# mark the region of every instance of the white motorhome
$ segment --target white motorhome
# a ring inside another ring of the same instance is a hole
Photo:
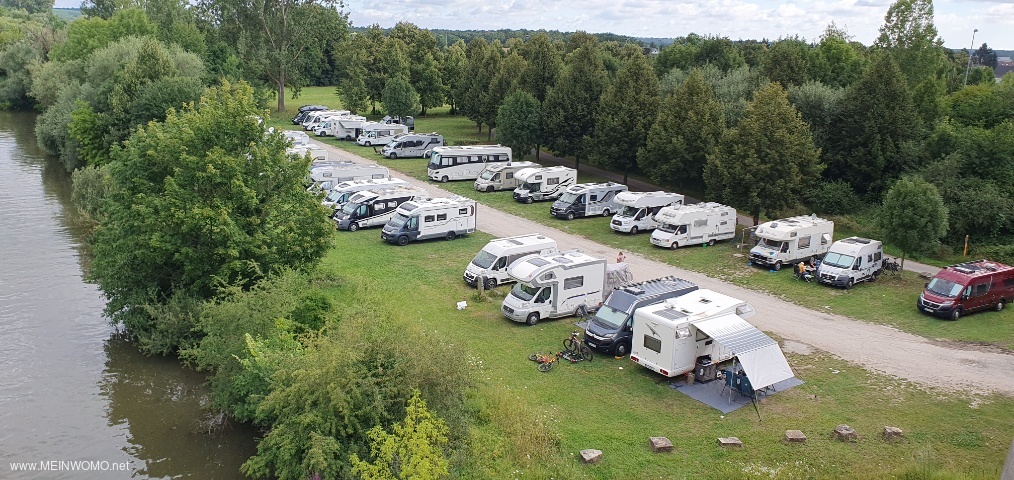
[[[597,215],[608,216],[621,208],[615,201],[615,196],[629,189],[626,185],[613,182],[605,183],[591,183],[579,184],[569,187],[563,195],[553,203],[550,209],[550,213],[558,218],[569,220],[579,217],[587,217]]]
[[[466,268],[463,275],[464,282],[476,288],[480,280],[485,279],[484,288],[488,290],[505,283],[514,282],[513,278],[507,274],[507,268],[517,260],[534,254],[543,255],[558,252],[557,241],[537,233],[496,239],[491,241],[479,251]]]
[[[304,119],[302,123],[303,130],[314,131],[324,118],[333,116],[348,115],[352,112],[345,110],[327,110],[325,111],[319,111],[308,114]]]
[[[755,233],[760,242],[750,250],[750,263],[768,266],[777,271],[785,265],[791,265],[799,261],[823,256],[829,250],[832,240],[834,225],[831,221],[811,215],[792,217],[763,223],[756,228]]]
[[[850,237],[833,243],[823,258],[818,268],[816,276],[819,282],[845,288],[851,288],[854,284],[866,281],[874,281],[880,273],[883,265],[883,257],[882,242],[875,240],[857,237]]]
[[[334,209],[339,209],[357,192],[365,190],[375,190],[410,185],[405,180],[394,178],[381,178],[379,179],[353,180],[338,183],[332,186],[324,200],[322,200],[322,205]]]
[[[291,141],[294,148],[310,145],[310,138],[305,132],[292,130],[283,130],[279,132],[286,139]]]
[[[433,180],[443,182],[451,180],[475,180],[488,164],[497,163],[510,163],[512,158],[511,149],[500,145],[477,145],[475,146],[447,146],[434,148],[427,170],[428,177]]]
[[[357,144],[364,146],[385,145],[391,141],[396,135],[407,133],[409,128],[405,125],[397,124],[387,124],[375,122],[372,122],[362,125],[362,132],[357,138]]]
[[[679,205],[662,208],[655,216],[655,220],[658,224],[656,230],[652,232],[650,240],[652,244],[661,247],[674,249],[683,246],[701,244],[713,245],[717,241],[730,239],[734,237],[737,220],[737,213],[734,208],[716,203],[711,202],[689,205]]]
[[[381,238],[388,242],[403,246],[413,241],[441,238],[452,240],[462,235],[473,233],[476,227],[476,201],[461,196],[452,198],[417,199],[401,204],[395,214],[382,229]]]
[[[441,134],[435,132],[427,134],[415,133],[411,133],[398,135],[382,148],[381,153],[384,157],[393,159],[401,157],[421,157],[425,158],[430,156],[434,148],[444,145],[444,140]]]
[[[523,162],[512,162],[508,164],[500,163],[488,164],[475,181],[474,184],[475,191],[486,192],[492,192],[495,190],[513,190],[521,183],[517,177],[519,171],[526,168],[530,169],[541,168],[540,164],[525,161]]]
[[[331,116],[326,118],[315,128],[314,133],[318,136],[333,136],[340,139],[350,140],[357,137],[361,132],[357,131],[363,124],[368,122],[365,117],[352,115],[343,115],[339,116]]]
[[[519,182],[519,186],[514,189],[513,198],[519,202],[530,204],[534,201],[554,200],[560,197],[568,188],[576,183],[577,170],[567,167],[557,166],[553,167],[522,169],[515,174],[515,178]]]
[[[534,325],[542,319],[576,315],[584,311],[593,312],[607,296],[606,260],[574,250],[564,252],[533,256],[515,262],[508,267],[508,273],[517,283],[503,301],[501,311],[508,319]]]
[[[395,187],[373,191],[368,190],[355,193],[350,199],[333,217],[338,229],[352,231],[356,231],[362,228],[386,225],[389,220],[394,216],[399,206],[404,203],[412,200],[428,198],[428,194],[425,190],[414,187]]]
[[[751,304],[711,290],[701,289],[651,305],[638,308],[634,314],[633,342],[630,357],[631,361],[667,377],[674,377],[694,370],[696,366],[716,364],[737,357],[754,391],[790,378],[794,375],[777,343],[745,320],[755,313]]]
[[[656,228],[658,224],[653,217],[664,207],[672,205],[684,205],[684,196],[679,194],[659,191],[653,192],[632,192],[626,191],[616,195],[615,202],[623,208],[614,215],[610,223],[610,228],[615,231],[635,234],[641,231],[648,231]]]
[[[377,164],[369,165],[350,162],[337,163],[312,167],[309,175],[311,184],[324,190],[329,190],[339,183],[355,180],[376,179],[388,178],[390,173],[388,168]]]
[[[321,146],[310,142],[300,145],[287,148],[285,153],[288,155],[294,155],[302,158],[309,154],[312,162],[328,162],[328,151]]]

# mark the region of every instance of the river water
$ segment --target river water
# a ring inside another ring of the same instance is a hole
[[[44,155],[35,145],[33,114],[0,112],[0,479],[167,478],[222,479],[242,478],[238,467],[255,451],[253,430],[238,424],[210,434],[204,424],[210,414],[202,407],[209,402],[203,376],[185,368],[173,359],[146,357],[119,336],[102,315],[104,299],[97,287],[83,280],[88,255],[83,241],[87,232],[78,221],[70,199],[70,178],[56,159]],[[41,472],[14,471],[14,467],[31,469],[31,464],[60,470]],[[83,464],[50,462],[92,461]]]

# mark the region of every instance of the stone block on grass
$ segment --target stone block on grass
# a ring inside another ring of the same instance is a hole
[[[734,448],[742,448],[743,444],[741,440],[736,437],[719,437],[718,442],[719,446],[723,447]]]
[[[666,437],[649,437],[649,445],[654,453],[662,453],[671,452],[673,449],[673,445],[671,441]]]
[[[581,450],[580,454],[582,459],[582,462],[588,464],[595,464],[601,461],[603,456],[603,452],[599,450],[593,449],[584,449],[586,450]]]
[[[857,432],[848,425],[843,424],[837,426],[834,430],[833,435],[836,440],[852,442],[856,442],[859,440],[859,436]]]
[[[903,440],[904,438],[903,430],[901,428],[889,426],[884,426],[883,436],[884,440],[890,442]]]
[[[805,434],[799,430],[786,430],[785,433],[784,441],[788,443],[805,443],[807,438]]]

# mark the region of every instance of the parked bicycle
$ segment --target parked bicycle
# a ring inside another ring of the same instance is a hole
[[[885,257],[883,262],[882,269],[885,272],[889,272],[893,274],[900,271],[900,265],[898,261],[889,257]]]
[[[575,331],[570,334],[570,336],[562,342],[565,349],[563,354],[565,358],[573,363],[579,361],[585,360],[590,361],[593,359],[593,354],[591,348],[584,344],[579,332]]]
[[[537,369],[541,372],[547,372],[553,369],[554,364],[558,362],[561,354],[557,353],[552,353],[544,354],[540,352],[530,354],[529,359],[538,363]]]

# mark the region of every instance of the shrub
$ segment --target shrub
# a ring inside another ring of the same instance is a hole
[[[820,213],[835,215],[845,214],[853,212],[859,204],[859,200],[853,188],[846,182],[842,180],[835,180],[833,181],[823,181],[814,186],[807,194],[807,201],[814,210]]]

